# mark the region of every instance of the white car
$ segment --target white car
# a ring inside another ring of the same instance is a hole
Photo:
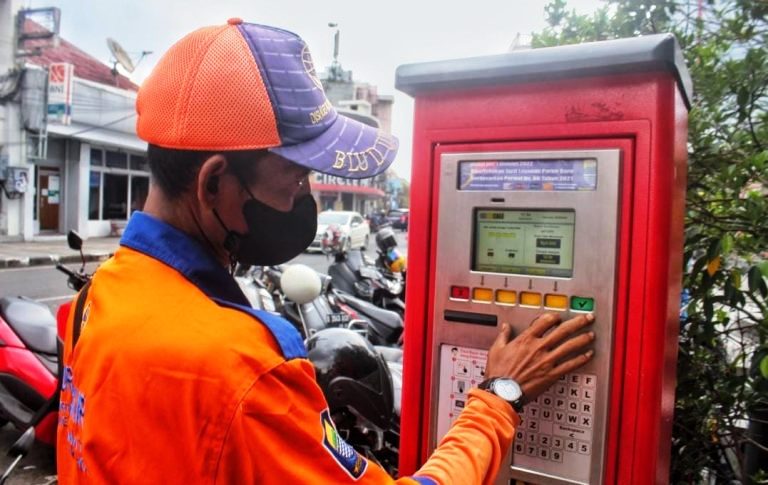
[[[360,213],[352,211],[323,211],[318,216],[318,221],[317,232],[314,240],[306,251],[322,251],[322,239],[324,234],[329,226],[334,225],[340,229],[345,250],[360,248],[364,250],[367,249],[370,237],[370,229],[367,222]]]

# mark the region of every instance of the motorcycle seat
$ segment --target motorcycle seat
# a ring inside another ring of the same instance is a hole
[[[402,363],[403,357],[403,353],[402,349],[398,348],[377,345],[373,348],[383,357],[386,362],[391,363]]]
[[[46,305],[23,297],[2,297],[0,301],[0,312],[3,318],[18,336],[28,347],[32,351],[53,355],[57,355],[57,327],[55,318]]]
[[[380,308],[364,300],[359,299],[349,295],[344,295],[343,298],[344,302],[354,309],[380,322],[391,329],[403,328],[402,318],[396,312]]]

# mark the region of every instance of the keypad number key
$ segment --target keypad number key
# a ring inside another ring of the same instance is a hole
[[[552,447],[556,450],[563,450],[564,442],[563,438],[557,437],[553,437],[552,440]]]
[[[525,453],[525,444],[521,442],[516,442],[514,446],[514,453],[517,454],[521,455]]]

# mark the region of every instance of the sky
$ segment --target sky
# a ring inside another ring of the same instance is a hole
[[[323,72],[333,59],[333,29],[328,26],[329,21],[337,23],[341,33],[339,61],[345,70],[353,70],[354,80],[376,85],[379,94],[394,95],[392,132],[400,141],[400,151],[392,167],[399,176],[410,179],[411,162],[413,101],[408,95],[395,90],[395,69],[404,64],[506,53],[518,33],[528,35],[545,27],[544,7],[549,0],[476,0],[472,1],[390,0],[375,2],[355,0],[165,0],[24,0],[21,5],[33,8],[55,6],[61,9],[61,36],[98,59],[111,65],[111,57],[105,38],[112,37],[137,61],[142,51],[154,51],[140,62],[129,77],[138,84],[147,76],[164,51],[186,34],[202,26],[224,24],[229,17],[241,17],[244,21],[277,26],[298,33],[309,45],[317,72]],[[600,0],[568,0],[568,5],[580,13],[589,13],[601,5]]]

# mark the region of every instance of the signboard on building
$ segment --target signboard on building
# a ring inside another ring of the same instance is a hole
[[[359,186],[366,187],[373,187],[372,179],[351,179],[339,177],[321,173],[315,173],[315,183],[333,185]]]
[[[48,94],[48,103],[47,110],[49,122],[53,122],[65,125],[71,124],[71,115],[73,91],[74,71],[74,65],[67,63],[52,63],[49,67]]]

